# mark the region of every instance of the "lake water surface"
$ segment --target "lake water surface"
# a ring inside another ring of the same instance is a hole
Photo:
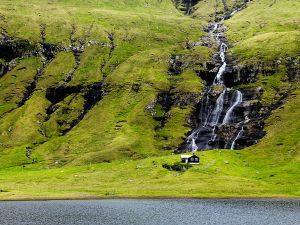
[[[188,199],[182,200],[138,200],[123,199],[119,200],[102,200],[46,201],[0,202],[0,225],[54,225],[58,224],[69,225],[143,225],[175,225],[179,224],[198,225],[284,225],[300,225],[300,200],[216,200],[192,200]]]

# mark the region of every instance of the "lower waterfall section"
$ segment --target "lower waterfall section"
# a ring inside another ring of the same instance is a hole
[[[221,92],[217,97],[212,96],[210,92],[206,93],[202,101],[199,105],[198,117],[197,120],[199,125],[197,127],[188,137],[186,141],[186,148],[193,151],[202,150],[206,150],[218,148],[231,148],[232,143],[228,144],[228,140],[223,139],[225,138],[220,137],[219,132],[222,127],[230,127],[234,129],[241,129],[242,126],[245,120],[244,115],[245,110],[243,106],[243,95],[241,91],[237,90],[226,89]],[[236,134],[236,132],[233,132],[228,139],[233,140],[237,139],[236,137],[240,138],[243,134]]]

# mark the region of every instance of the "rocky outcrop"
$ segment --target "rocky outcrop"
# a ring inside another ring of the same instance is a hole
[[[170,116],[169,112],[174,104],[174,101],[173,96],[170,92],[164,91],[166,92],[159,92],[157,95],[155,102],[152,102],[146,106],[145,110],[150,113],[155,120],[159,122],[159,125],[154,129],[160,129],[164,127],[167,120]]]
[[[4,36],[0,37],[0,58],[4,59],[7,62],[9,62],[13,60],[14,59],[19,58],[26,55],[30,55],[31,54],[37,50],[37,46],[36,46],[32,44],[27,40],[14,40],[8,37]]]
[[[1,35],[0,33],[0,60],[5,61],[3,62],[0,61],[0,78],[5,75],[8,71],[12,70],[16,65],[16,59],[19,58],[28,57],[34,55],[36,55],[38,51],[38,47],[27,40],[15,40],[11,38],[7,35],[2,33]]]
[[[169,75],[178,75],[182,73],[184,69],[183,66],[183,55],[171,55],[169,63],[169,72],[168,70]]]

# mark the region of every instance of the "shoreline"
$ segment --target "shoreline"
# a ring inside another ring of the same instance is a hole
[[[126,196],[122,197],[122,196],[111,197],[91,196],[92,197],[64,198],[28,198],[4,199],[0,199],[0,203],[3,202],[14,202],[35,201],[85,201],[90,200],[88,201],[107,200],[219,200],[223,201],[230,200],[244,200],[269,201],[269,200],[276,201],[293,201],[300,202],[300,197],[286,197],[288,196],[282,197],[236,197],[180,197],[152,196],[154,197],[148,196],[140,196],[134,197]]]

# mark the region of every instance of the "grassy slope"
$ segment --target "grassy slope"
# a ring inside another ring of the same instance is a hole
[[[300,61],[300,47],[299,43],[300,33],[300,18],[298,14],[300,3],[297,1],[279,1],[257,0],[248,6],[247,10],[235,15],[231,20],[226,22],[229,29],[227,35],[232,45],[230,54],[237,59],[239,66],[252,65],[263,65],[267,68],[271,68],[278,67],[272,76],[265,76],[259,73],[259,78],[257,82],[243,86],[256,88],[259,86],[265,90],[262,99],[262,103],[270,103],[280,98],[280,94],[290,89],[291,85],[288,81],[288,71],[286,65],[291,63],[286,59],[290,58]],[[300,64],[293,64],[299,71]]]
[[[74,116],[69,114],[59,117],[69,99],[65,99],[59,112],[52,115],[47,122],[41,123],[45,114],[45,110],[51,103],[45,99],[40,101],[39,97],[44,98],[46,88],[63,83],[63,79],[73,66],[74,60],[71,53],[59,53],[47,67],[38,82],[37,89],[32,98],[22,107],[15,110],[7,116],[0,119],[4,133],[0,138],[0,142],[7,152],[22,151],[29,146],[35,149],[33,157],[39,161],[49,160],[49,164],[58,159],[64,163],[81,164],[87,162],[98,162],[110,160],[117,158],[132,157],[140,158],[149,155],[160,155],[162,147],[173,141],[173,146],[178,145],[188,128],[184,127],[186,118],[192,110],[192,106],[171,109],[178,112],[167,123],[172,124],[167,131],[162,131],[162,135],[170,137],[167,143],[153,128],[159,123],[153,119],[150,113],[145,111],[145,107],[155,101],[158,91],[168,91],[172,85],[176,93],[194,92],[198,94],[202,89],[202,81],[191,71],[179,77],[175,83],[168,79],[168,63],[170,55],[175,52],[183,51],[187,35],[191,39],[197,39],[203,34],[199,28],[201,23],[184,16],[175,9],[170,1],[145,1],[141,0],[131,1],[90,1],[88,5],[81,1],[32,1],[5,1],[0,7],[0,14],[5,18],[0,21],[1,26],[11,37],[27,39],[34,43],[40,41],[40,26],[45,26],[46,42],[66,47],[70,46],[70,34],[72,27],[75,27],[75,38],[83,39],[86,35],[88,40],[92,40],[108,43],[107,33],[115,33],[115,49],[110,59],[108,54],[109,48],[94,46],[87,47],[81,57],[81,64],[74,74],[74,78],[68,85],[88,84],[99,81],[106,75],[105,83],[110,91],[103,98],[68,135],[59,138],[59,132],[63,128],[56,124],[59,119],[71,120]],[[189,54],[203,61],[208,60],[211,52],[204,48],[198,48],[198,51],[194,50]],[[23,127],[31,127],[35,135],[24,133],[22,128],[14,126],[21,118],[17,111],[22,111],[24,118],[28,118]],[[82,102],[79,95],[76,100],[72,101],[72,107],[78,111],[82,110]],[[1,101],[1,109],[8,111],[11,102]],[[132,89],[132,85],[140,85],[140,91],[136,94]],[[26,157],[15,161],[27,162]],[[33,108],[32,112],[26,110],[29,105]],[[103,69],[99,69],[102,63],[106,63]],[[3,80],[9,75],[4,75]]]
[[[89,164],[105,158],[110,160],[117,156],[137,158],[160,154],[153,146],[160,145],[154,138],[158,135],[152,132],[156,122],[145,113],[144,106],[155,98],[155,90],[167,90],[170,82],[162,71],[166,71],[167,65],[164,59],[172,52],[173,44],[181,41],[178,33],[178,40],[171,38],[156,45],[163,45],[164,51],[155,49],[144,51],[134,55],[130,53],[126,63],[120,64],[107,78],[111,87],[116,87],[86,117],[82,123],[66,137],[59,137],[41,146],[35,153],[35,157],[44,161],[24,166],[17,166],[28,161],[24,153],[24,146],[3,150],[0,164],[3,169],[0,172],[0,198],[5,199],[40,198],[76,198],[126,196],[169,196],[192,197],[299,197],[300,179],[298,172],[300,168],[300,125],[299,121],[300,99],[300,91],[297,87],[284,106],[277,110],[267,121],[267,136],[258,144],[242,151],[217,150],[199,153],[203,162],[184,173],[170,172],[161,167],[164,162],[178,162],[178,156],[149,157],[141,160],[119,160],[109,163]],[[273,5],[268,13],[268,18],[262,17],[262,12],[269,9],[269,2],[264,0],[255,0],[251,6],[233,17],[227,24],[230,28],[228,32],[234,51],[242,62],[253,63],[258,52],[266,54],[261,60],[268,60],[278,49],[272,47],[274,43],[273,36],[269,36],[270,32],[278,32],[286,38],[298,31],[296,26],[291,26],[277,30],[278,21],[284,21],[288,24],[299,19],[296,14],[289,11],[282,13],[282,8],[293,11],[296,7],[289,7],[297,1],[286,1]],[[173,111],[175,115],[166,127],[170,127],[170,133],[180,132],[175,136],[180,137],[187,128],[182,129],[177,120],[182,121],[186,114],[181,110],[183,117],[174,107]],[[288,45],[281,44],[283,51],[293,56],[298,52],[294,46],[297,40],[291,41]],[[183,76],[187,79],[177,86],[185,90],[187,85],[194,84],[196,78],[188,74]],[[208,12],[206,4],[211,4],[211,1],[202,1],[198,6],[197,17]],[[132,95],[130,83],[141,82],[142,88],[138,95]],[[67,167],[55,168],[54,160],[58,161],[63,159],[71,161]],[[120,8],[121,13],[133,15],[136,8]],[[260,39],[262,35],[272,39],[266,41],[253,43],[252,39]],[[257,29],[256,24],[267,21],[260,32],[252,31]],[[161,12],[154,7],[153,11],[164,17],[166,8],[160,8]],[[115,130],[116,123],[124,120],[128,121],[119,128]],[[241,25],[250,18],[254,21],[245,27]],[[48,104],[38,100],[39,94],[29,101],[37,101],[41,104]],[[107,11],[101,8],[101,12],[108,11],[112,13],[108,3],[106,3]],[[94,146],[107,146],[103,149],[95,150]],[[179,19],[188,21],[172,11]],[[171,6],[166,3],[167,9],[171,11]],[[244,32],[240,41],[240,32]],[[89,144],[82,144],[89,139]],[[28,110],[27,106],[20,110]],[[99,120],[104,122],[95,124]],[[72,166],[79,164],[86,166]],[[63,4],[69,4],[66,0]],[[176,24],[172,22],[170,27]],[[253,44],[255,48],[248,46]],[[268,51],[262,51],[265,47]]]
[[[79,198],[125,196],[135,197],[140,196],[217,197],[299,197],[300,183],[298,172],[300,168],[300,156],[299,152],[300,146],[299,138],[300,132],[300,123],[298,117],[298,113],[300,109],[300,91],[296,91],[288,103],[282,108],[277,110],[268,121],[267,136],[262,142],[246,150],[238,151],[223,150],[217,151],[199,152],[202,162],[200,166],[195,166],[184,173],[172,172],[163,169],[161,164],[176,162],[180,159],[178,155],[173,156],[153,157],[141,160],[122,160],[109,163],[93,164],[85,166],[66,167],[54,169],[46,168],[38,169],[33,165],[26,166],[26,168],[18,167],[2,170],[0,174],[2,192],[0,198],[5,199],[48,198]]]
[[[217,151],[199,152],[202,162],[200,166],[195,166],[184,173],[172,172],[163,169],[161,164],[176,162],[180,159],[178,155],[173,156],[153,157],[141,160],[121,160],[110,163],[92,164],[84,166],[68,167],[53,169],[49,167],[38,169],[33,164],[25,167],[15,167],[0,171],[1,190],[0,199],[61,198],[85,198],[125,196],[130,197],[147,197],[151,196],[180,197],[299,197],[300,181],[298,172],[300,168],[300,156],[299,152],[300,146],[299,138],[300,132],[300,123],[298,117],[298,113],[300,109],[300,91],[296,91],[285,107],[276,111],[268,121],[267,136],[258,144],[246,150],[238,151],[223,150]]]

